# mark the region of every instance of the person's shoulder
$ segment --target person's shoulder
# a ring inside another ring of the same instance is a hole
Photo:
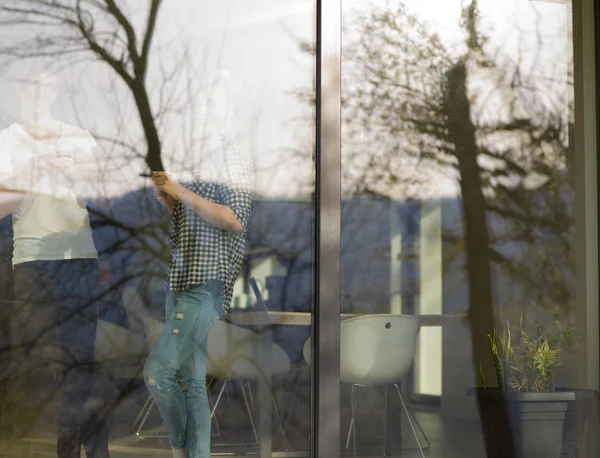
[[[12,124],[0,130],[0,176],[12,173],[12,166],[11,155],[13,151],[13,146],[15,139],[19,133],[18,127],[16,124]]]
[[[18,134],[21,130],[19,127],[16,123],[13,123],[9,125],[0,130],[0,138],[7,138],[12,137]]]
[[[13,139],[18,137],[18,135],[22,132],[16,123],[13,123],[8,126],[0,130],[0,147],[7,148],[11,144]]]

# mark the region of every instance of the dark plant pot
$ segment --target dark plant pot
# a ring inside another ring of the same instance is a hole
[[[571,391],[563,390],[546,393],[520,392],[508,392],[495,388],[490,389],[471,389],[468,394],[476,398],[483,432],[487,458],[560,458],[563,450],[563,435],[565,431],[565,421],[568,411],[574,410],[575,402],[592,393],[585,391]]]

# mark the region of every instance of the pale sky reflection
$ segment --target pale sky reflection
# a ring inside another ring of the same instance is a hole
[[[190,100],[188,82],[192,79],[196,90],[218,73],[223,74],[217,112],[235,114],[230,120],[238,133],[239,147],[251,152],[256,164],[256,193],[273,198],[288,197],[307,198],[312,175],[310,146],[314,127],[311,121],[311,110],[291,93],[298,88],[311,88],[313,80],[313,61],[301,52],[295,38],[311,41],[314,33],[314,2],[303,0],[284,2],[277,0],[205,2],[182,0],[179,8],[163,8],[160,13],[153,59],[148,77],[148,85],[154,108],[162,106],[166,113],[157,121],[162,134],[166,168],[179,166],[187,160],[198,161],[198,151],[194,152],[194,126],[204,118],[204,107],[200,96],[195,107],[185,103]],[[124,143],[136,145],[139,153],[144,153],[144,142],[135,105],[127,91],[106,66],[98,62],[72,65],[64,73],[65,92],[54,107],[58,118],[94,133],[104,152],[103,173],[96,184],[99,194],[119,194],[149,183],[138,175],[146,170],[142,160],[131,160],[131,152],[119,144]],[[515,63],[520,58],[528,68],[542,75],[557,71],[544,63],[564,64],[558,71],[566,73],[566,60],[568,10],[563,4],[517,0],[502,2],[484,0],[479,3],[493,45],[502,44],[502,53]],[[434,30],[450,50],[462,51],[462,32],[458,26],[462,0],[423,0],[406,2],[406,6]],[[2,78],[0,89],[5,96],[0,103],[0,121],[3,128],[18,112],[15,99],[11,95],[9,78]],[[344,17],[365,13],[374,4],[396,4],[392,1],[344,0]],[[454,193],[453,177],[446,177],[448,182],[434,191],[441,194]],[[135,25],[141,25],[144,18],[141,13],[131,10]],[[298,149],[303,151],[304,161],[287,160]],[[161,89],[161,81],[174,72],[177,76]],[[352,30],[343,35],[346,42],[352,39]],[[173,99],[165,104],[165,95]],[[439,177],[431,177],[439,185]]]

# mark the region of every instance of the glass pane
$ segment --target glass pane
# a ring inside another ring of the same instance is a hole
[[[306,453],[310,448],[310,369],[302,354],[312,323],[314,96],[314,5],[303,1],[214,2],[32,1],[4,2],[0,22],[0,204],[0,449],[17,458],[53,455],[76,457],[83,445],[86,456],[166,453],[195,455],[276,453],[283,450]]]
[[[497,456],[539,457],[576,456],[588,439],[583,424],[592,422],[597,392],[583,389],[581,374],[595,374],[597,361],[587,368],[586,357],[599,351],[584,338],[586,309],[585,297],[576,298],[576,284],[585,284],[584,271],[576,268],[586,254],[575,250],[576,239],[586,236],[581,225],[576,228],[576,208],[589,200],[577,187],[575,163],[584,165],[587,152],[574,148],[574,140],[583,136],[582,108],[575,104],[575,81],[581,81],[573,61],[573,18],[570,1],[405,1],[370,2],[344,1],[342,168],[343,186],[342,256],[343,314],[341,318],[342,447],[349,456],[355,450],[358,456],[394,456],[410,448],[409,456],[447,457]],[[585,42],[582,54],[593,60],[593,44]],[[596,193],[595,171],[590,189]]]

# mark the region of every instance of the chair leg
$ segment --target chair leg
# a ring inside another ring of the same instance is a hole
[[[412,417],[414,422],[421,433],[421,434],[424,439],[426,444],[423,447],[423,449],[428,449],[430,448],[430,444],[429,440],[416,416],[411,412]]]
[[[421,445],[423,449],[429,449],[431,446],[430,442],[416,415],[410,410],[412,409],[408,409],[408,411],[411,416],[413,422],[416,426],[421,434],[422,438],[423,438],[425,443]]]
[[[152,396],[148,396],[142,408],[139,412],[136,418],[133,423],[133,427],[135,428],[135,427],[144,415],[150,403],[153,401]],[[137,430],[136,433],[137,435]]]
[[[277,401],[273,390],[270,390],[271,398],[272,398],[273,406],[276,418],[278,424],[278,428],[284,440],[286,439],[285,432],[283,428],[283,424],[282,419]],[[248,390],[251,403],[254,409],[254,402],[251,389],[250,383],[248,380]]]
[[[383,457],[387,456],[388,429],[388,419],[387,414],[388,414],[387,410],[388,402],[388,386],[384,386],[383,388],[384,394],[384,406],[387,406],[384,410],[384,415],[383,424],[384,430],[383,453]]]
[[[215,415],[215,413],[219,403],[222,397],[226,387],[229,381],[227,380],[225,380],[219,394],[211,413],[211,420]]]
[[[346,451],[349,447],[350,441],[353,428],[354,421],[354,417],[353,412],[354,414],[353,399],[353,391],[351,391],[351,398],[350,402],[351,412],[351,416],[347,437],[345,447]],[[354,387],[352,385],[351,389],[353,390]]]
[[[349,433],[346,444],[347,449],[349,445],[350,434],[352,434],[353,440],[353,457],[356,458],[357,447],[356,446],[356,427],[355,414],[356,404],[355,391],[355,385],[351,385],[351,420],[349,429]]]
[[[278,427],[282,436],[283,440],[286,441],[286,437],[284,428],[283,427],[282,417],[281,416],[277,401],[274,393],[271,390],[271,395],[275,414],[277,419]]]
[[[276,398],[272,390],[271,391],[271,396],[273,404],[274,412],[275,412],[276,418],[278,424],[278,428],[281,434],[283,439],[286,440],[286,437],[281,416]],[[255,409],[254,398],[252,394],[252,389],[249,381],[247,381],[248,396],[252,409]],[[244,382],[239,382],[242,383]]]
[[[210,394],[210,389],[216,380],[212,378],[207,388],[207,396],[209,404],[209,407],[211,411],[211,417],[213,416],[212,413],[214,410],[214,419],[216,430],[217,435],[220,436],[220,425],[213,406],[212,397]]]
[[[288,413],[285,422],[284,429],[287,430],[292,416],[292,411],[298,399],[298,394],[301,381],[301,374],[297,374],[297,379],[295,385],[294,393],[291,400]]]
[[[253,410],[255,409],[254,398],[252,392],[252,388],[250,384],[250,381],[247,380],[246,382],[246,386],[249,400],[250,401],[250,405]],[[244,383],[242,380],[240,383]]]
[[[254,435],[257,444],[259,441],[258,436],[252,412],[251,405],[249,401],[243,381],[240,381],[240,385],[242,393],[244,399],[251,424]]]
[[[139,436],[142,429],[152,409],[155,404],[154,399],[150,395],[144,405],[144,406],[138,415],[138,418],[142,415],[143,410],[146,409],[145,413],[136,431],[136,435]],[[136,419],[136,424],[138,420],[138,419]]]
[[[346,445],[346,449],[348,449],[353,429],[354,419],[352,416],[350,423],[347,436]]]
[[[351,387],[351,420],[349,426],[347,438],[346,443],[346,449],[350,448],[349,447],[351,437],[353,432],[355,432],[355,410],[357,403],[357,401],[355,395],[355,388],[356,388],[353,384]]]
[[[400,389],[397,384],[394,384],[395,387],[400,399],[403,409],[404,410],[410,426],[413,434],[416,440],[419,450],[421,454],[422,458],[425,458],[424,452],[419,439],[412,422],[411,416],[408,410],[402,395]]]

